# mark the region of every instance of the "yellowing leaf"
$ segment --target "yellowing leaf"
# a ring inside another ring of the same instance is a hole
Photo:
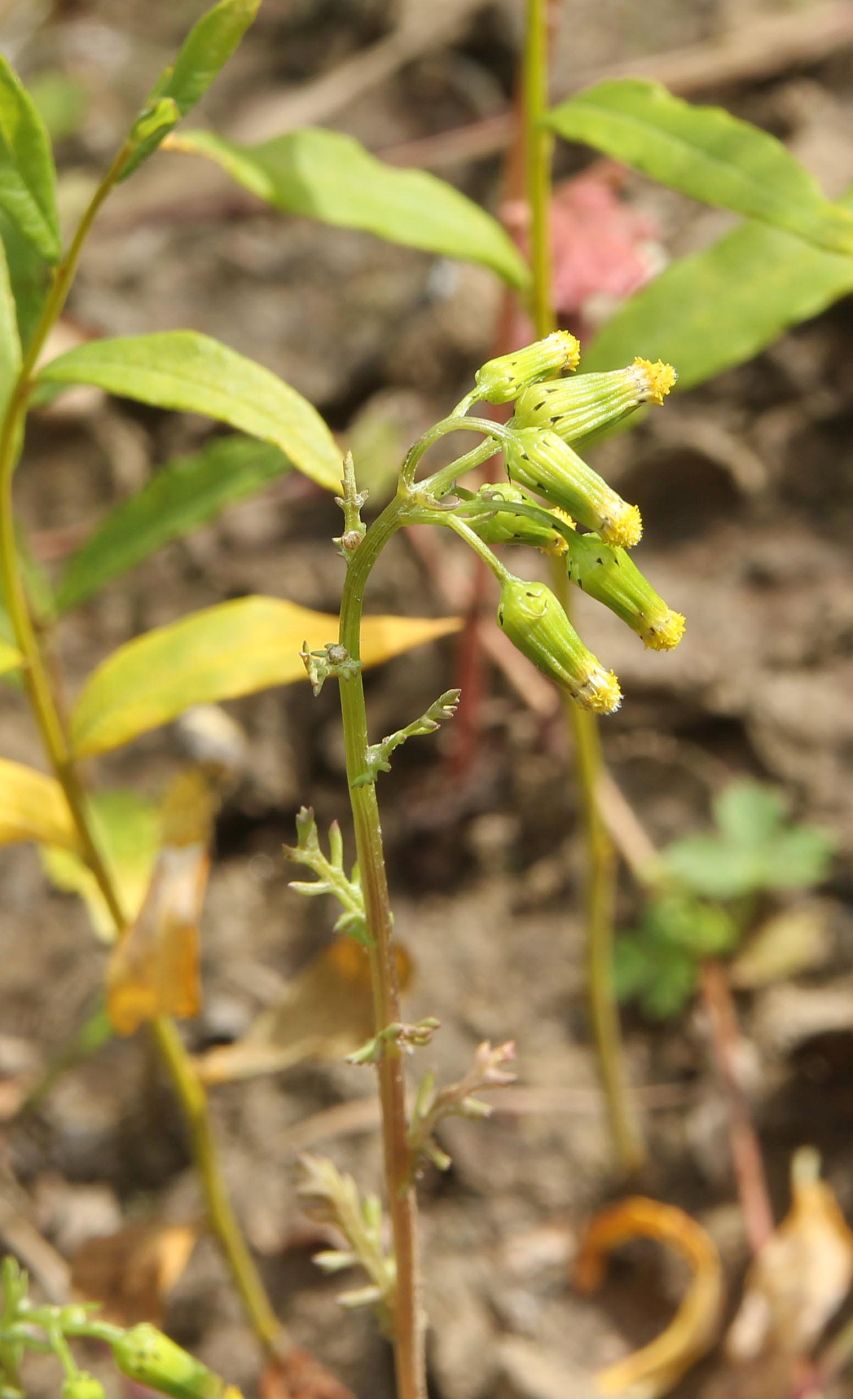
[[[156,805],[131,792],[114,791],[97,794],[90,798],[89,808],[99,848],[118,891],[122,907],[129,918],[136,918],[147,891],[159,842],[159,819]],[[96,934],[108,942],[114,937],[115,927],[93,875],[79,855],[51,843],[42,849],[42,862],[49,879],[60,889],[78,894],[86,902]]]
[[[152,631],[120,647],[88,679],[71,717],[72,743],[79,757],[107,751],[171,720],[193,705],[219,701],[306,678],[300,651],[304,640],[312,650],[337,639],[338,618],[266,596],[252,596],[214,606]],[[364,665],[374,664],[459,628],[459,620],[378,616],[366,618],[362,627],[362,657]]]
[[[278,1005],[260,1014],[243,1038],[230,1046],[217,1047],[199,1058],[196,1064],[203,1081],[209,1084],[231,1081],[284,1070],[306,1060],[338,1060],[364,1043],[374,1032],[369,966],[366,951],[351,940],[341,938],[317,955],[291,982]],[[399,943],[396,947],[398,980],[402,989],[411,977],[411,960]]]
[[[23,658],[20,652],[14,647],[0,639],[0,674],[19,667],[23,663]]]
[[[28,841],[57,846],[69,851],[77,851],[78,843],[76,833],[61,787],[56,780],[21,764],[0,758],[0,845]]]
[[[820,1160],[812,1149],[802,1149],[795,1154],[792,1164],[792,1203],[790,1212],[751,1265],[746,1281],[743,1302],[727,1335],[726,1347],[731,1358],[742,1362],[768,1351],[796,1356],[806,1355],[849,1292],[853,1275],[853,1237],[830,1187],[818,1178]]]
[[[164,843],[157,857],[150,885],[139,915],[114,949],[107,971],[107,1007],[114,1030],[121,1035],[133,1034],[143,1023],[165,1015],[188,1019],[198,1014],[202,1003],[199,970],[199,925],[209,870],[208,848],[212,827],[214,804],[212,793],[202,773],[194,769],[179,775],[170,787],[163,805],[161,830]]]
[[[583,1291],[592,1291],[600,1285],[606,1265],[606,1255],[614,1248],[637,1237],[648,1237],[669,1245],[684,1257],[693,1269],[693,1278],[672,1322],[655,1340],[595,1376],[601,1395],[622,1395],[629,1399],[653,1399],[668,1392],[701,1356],[711,1348],[718,1330],[723,1304],[722,1268],[716,1247],[704,1229],[682,1210],[645,1197],[631,1197],[595,1215],[583,1239],[576,1266],[576,1282]]]
[[[187,1225],[169,1225],[137,1221],[111,1234],[90,1239],[77,1250],[72,1260],[71,1281],[75,1293],[101,1304],[100,1316],[105,1320],[128,1327],[145,1320],[157,1324],[162,1323],[165,1297],[184,1272],[196,1242],[197,1230]]]

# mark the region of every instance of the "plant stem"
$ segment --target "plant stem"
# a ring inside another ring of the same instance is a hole
[[[396,1042],[385,1040],[378,1066],[386,1186],[393,1233],[396,1279],[393,1307],[393,1335],[398,1399],[426,1399],[425,1348],[425,1321],[421,1292],[416,1196],[411,1179],[402,1052]],[[374,1030],[377,1035],[401,1018],[393,942],[393,917],[390,906],[378,805],[374,783],[356,786],[356,779],[365,771],[368,740],[365,702],[361,673],[339,681],[350,799],[367,926],[372,945],[368,951],[373,1000]],[[395,500],[379,515],[350,559],[342,600],[339,641],[353,658],[359,659],[361,618],[365,583],[380,551],[405,518],[401,501]]]
[[[564,706],[574,745],[586,836],[586,959],[589,1012],[614,1149],[622,1169],[632,1171],[643,1163],[645,1152],[630,1108],[612,971],[615,886],[615,853],[598,801],[604,773],[597,718],[566,699]],[[553,309],[550,226],[551,137],[543,121],[548,107],[548,0],[527,0],[524,69],[523,123],[532,279],[531,310],[537,337],[542,338],[554,329],[556,322]],[[552,565],[553,586],[568,614],[570,610],[569,588],[565,567],[556,559]]]
[[[46,339],[64,307],[85,239],[99,210],[122,169],[128,150],[122,148],[90,201],[67,252],[55,272],[54,281],[9,398],[0,434],[0,580],[17,646],[23,657],[23,681],[49,762],[62,789],[79,840],[81,853],[96,881],[115,926],[116,938],[122,938],[128,926],[116,886],[97,844],[85,796],[68,741],[50,676],[32,620],[19,561],[14,525],[12,479],[25,426],[32,375]],[[282,1331],[245,1243],[227,1195],[215,1145],[206,1095],[172,1021],[160,1020],[152,1025],[152,1033],[186,1119],[194,1162],[199,1173],[211,1223],[259,1341],[269,1350],[282,1338]]]

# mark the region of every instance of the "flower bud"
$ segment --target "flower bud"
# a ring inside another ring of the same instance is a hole
[[[224,1399],[226,1388],[222,1380],[194,1357],[149,1323],[140,1323],[127,1331],[111,1345],[117,1368],[131,1380],[177,1399]]]
[[[100,1381],[87,1372],[80,1371],[74,1375],[65,1377],[61,1392],[61,1399],[106,1399],[106,1392]]]
[[[643,531],[639,508],[627,503],[552,430],[535,428],[514,429],[505,447],[507,469],[512,480],[538,493],[602,536],[609,543],[629,548],[638,542]]]
[[[455,513],[461,515],[482,540],[489,544],[525,544],[543,551],[559,555],[565,553],[567,546],[564,533],[540,520],[513,511],[493,508],[496,503],[505,502],[537,507],[544,514],[546,509],[522,489],[510,483],[490,483],[480,487],[473,498],[456,507]]]
[[[605,670],[584,644],[571,624],[557,598],[546,585],[509,576],[502,585],[497,619],[500,627],[518,649],[583,707],[601,713],[613,713],[621,704],[621,692],[615,675]]]
[[[567,443],[617,421],[645,403],[661,404],[676,381],[676,372],[669,364],[636,358],[631,366],[617,371],[583,374],[571,380],[565,379],[525,389],[518,397],[515,413],[517,424],[526,427],[550,427]]]
[[[683,615],[670,609],[644,576],[624,549],[610,546],[595,534],[575,534],[570,543],[567,561],[568,575],[572,582],[611,610],[639,635],[647,647],[658,650],[671,649],[678,645],[684,632],[685,622]]]
[[[556,331],[545,338],[511,353],[500,356],[487,362],[476,372],[475,381],[479,397],[493,404],[505,403],[515,399],[523,389],[562,372],[576,369],[580,355],[580,344],[576,337],[566,331]]]

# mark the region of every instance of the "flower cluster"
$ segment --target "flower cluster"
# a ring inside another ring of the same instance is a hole
[[[639,507],[626,501],[584,461],[573,446],[646,404],[661,404],[677,379],[672,366],[639,358],[624,370],[567,377],[579,363],[579,343],[566,332],[557,332],[544,340],[488,362],[476,373],[477,396],[495,404],[514,401],[514,414],[501,437],[509,484],[484,486],[474,495],[466,494],[457,511],[485,544],[523,543],[564,559],[569,581],[611,609],[653,650],[676,647],[684,631],[685,617],[669,608],[626,552],[641,540],[642,524]],[[545,584],[519,579],[499,565],[496,569],[502,588],[497,622],[515,645],[583,707],[602,713],[614,712],[622,701],[618,679],[592,655],[574,629],[557,597]]]

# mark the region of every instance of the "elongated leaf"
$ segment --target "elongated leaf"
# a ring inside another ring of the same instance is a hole
[[[3,246],[0,242],[0,417],[4,414],[12,387],[21,365],[21,349],[14,300],[10,283],[9,271]]]
[[[707,204],[722,207],[789,231],[823,249],[853,255],[853,217],[825,198],[813,178],[774,137],[718,108],[694,106],[672,95],[661,85],[643,80],[628,79],[601,82],[551,110],[548,123],[564,138],[584,142],[666,185]]]
[[[0,206],[28,242],[48,261],[56,261],[60,253],[60,236],[55,194],[55,173],[50,145],[43,123],[29,95],[5,57],[0,54]]]
[[[262,596],[251,596],[205,609],[175,623],[154,630],[117,649],[90,677],[74,709],[71,722],[73,745],[80,756],[106,751],[170,720],[193,705],[226,699],[306,678],[300,653],[303,641],[316,650],[337,639],[338,617],[309,610],[289,602]],[[362,629],[362,659],[370,666],[458,628],[458,618],[433,619],[380,616],[365,618]]]
[[[129,338],[96,340],[78,347],[50,362],[41,372],[40,381],[48,383],[89,383],[114,394],[161,407],[204,414],[283,450],[301,471],[328,489],[340,488],[341,454],[319,413],[298,393],[265,368],[215,340],[192,331],[174,331]]]
[[[50,844],[72,851],[77,850],[77,839],[61,787],[56,780],[21,764],[0,758],[0,845],[28,841]]]
[[[255,18],[261,0],[220,0],[197,23],[189,33],[173,65],[165,70],[151,91],[131,134],[137,146],[119,177],[124,180],[154,151],[168,133],[200,99],[238,46],[244,34]]]
[[[616,369],[637,354],[674,363],[682,389],[698,384],[727,368],[749,360],[793,325],[814,316],[853,289],[853,259],[815,249],[792,235],[750,221],[705,250],[673,264],[625,305],[604,328],[584,358],[585,370]],[[847,195],[843,205],[853,210],[853,195]]]
[[[528,277],[525,261],[498,221],[451,186],[424,171],[396,169],[375,158],[353,138],[330,130],[305,128],[254,146],[239,146],[207,132],[190,132],[170,141],[170,148],[206,156],[216,162],[237,182],[274,207],[339,226],[365,230],[390,241],[455,258],[481,263],[491,268],[513,286],[522,286]]]
[[[18,228],[0,206],[0,238],[3,244],[15,306],[20,340],[23,346],[27,347],[38,320],[49,288],[51,269],[48,263],[23,236]]]
[[[98,844],[125,913],[130,920],[137,918],[148,889],[160,841],[160,821],[157,805],[132,792],[119,790],[94,794],[89,801],[89,811]],[[53,843],[42,847],[42,862],[46,875],[57,888],[80,896],[86,904],[95,933],[104,941],[111,942],[115,936],[115,924],[94,877],[82,858],[72,850],[59,848]]]
[[[67,611],[86,600],[106,584],[135,566],[169,541],[182,536],[217,515],[226,504],[244,498],[290,469],[289,460],[276,448],[241,437],[215,439],[194,456],[179,458],[161,469],[140,491],[114,508],[69,561],[63,573],[55,600],[60,612]]]

